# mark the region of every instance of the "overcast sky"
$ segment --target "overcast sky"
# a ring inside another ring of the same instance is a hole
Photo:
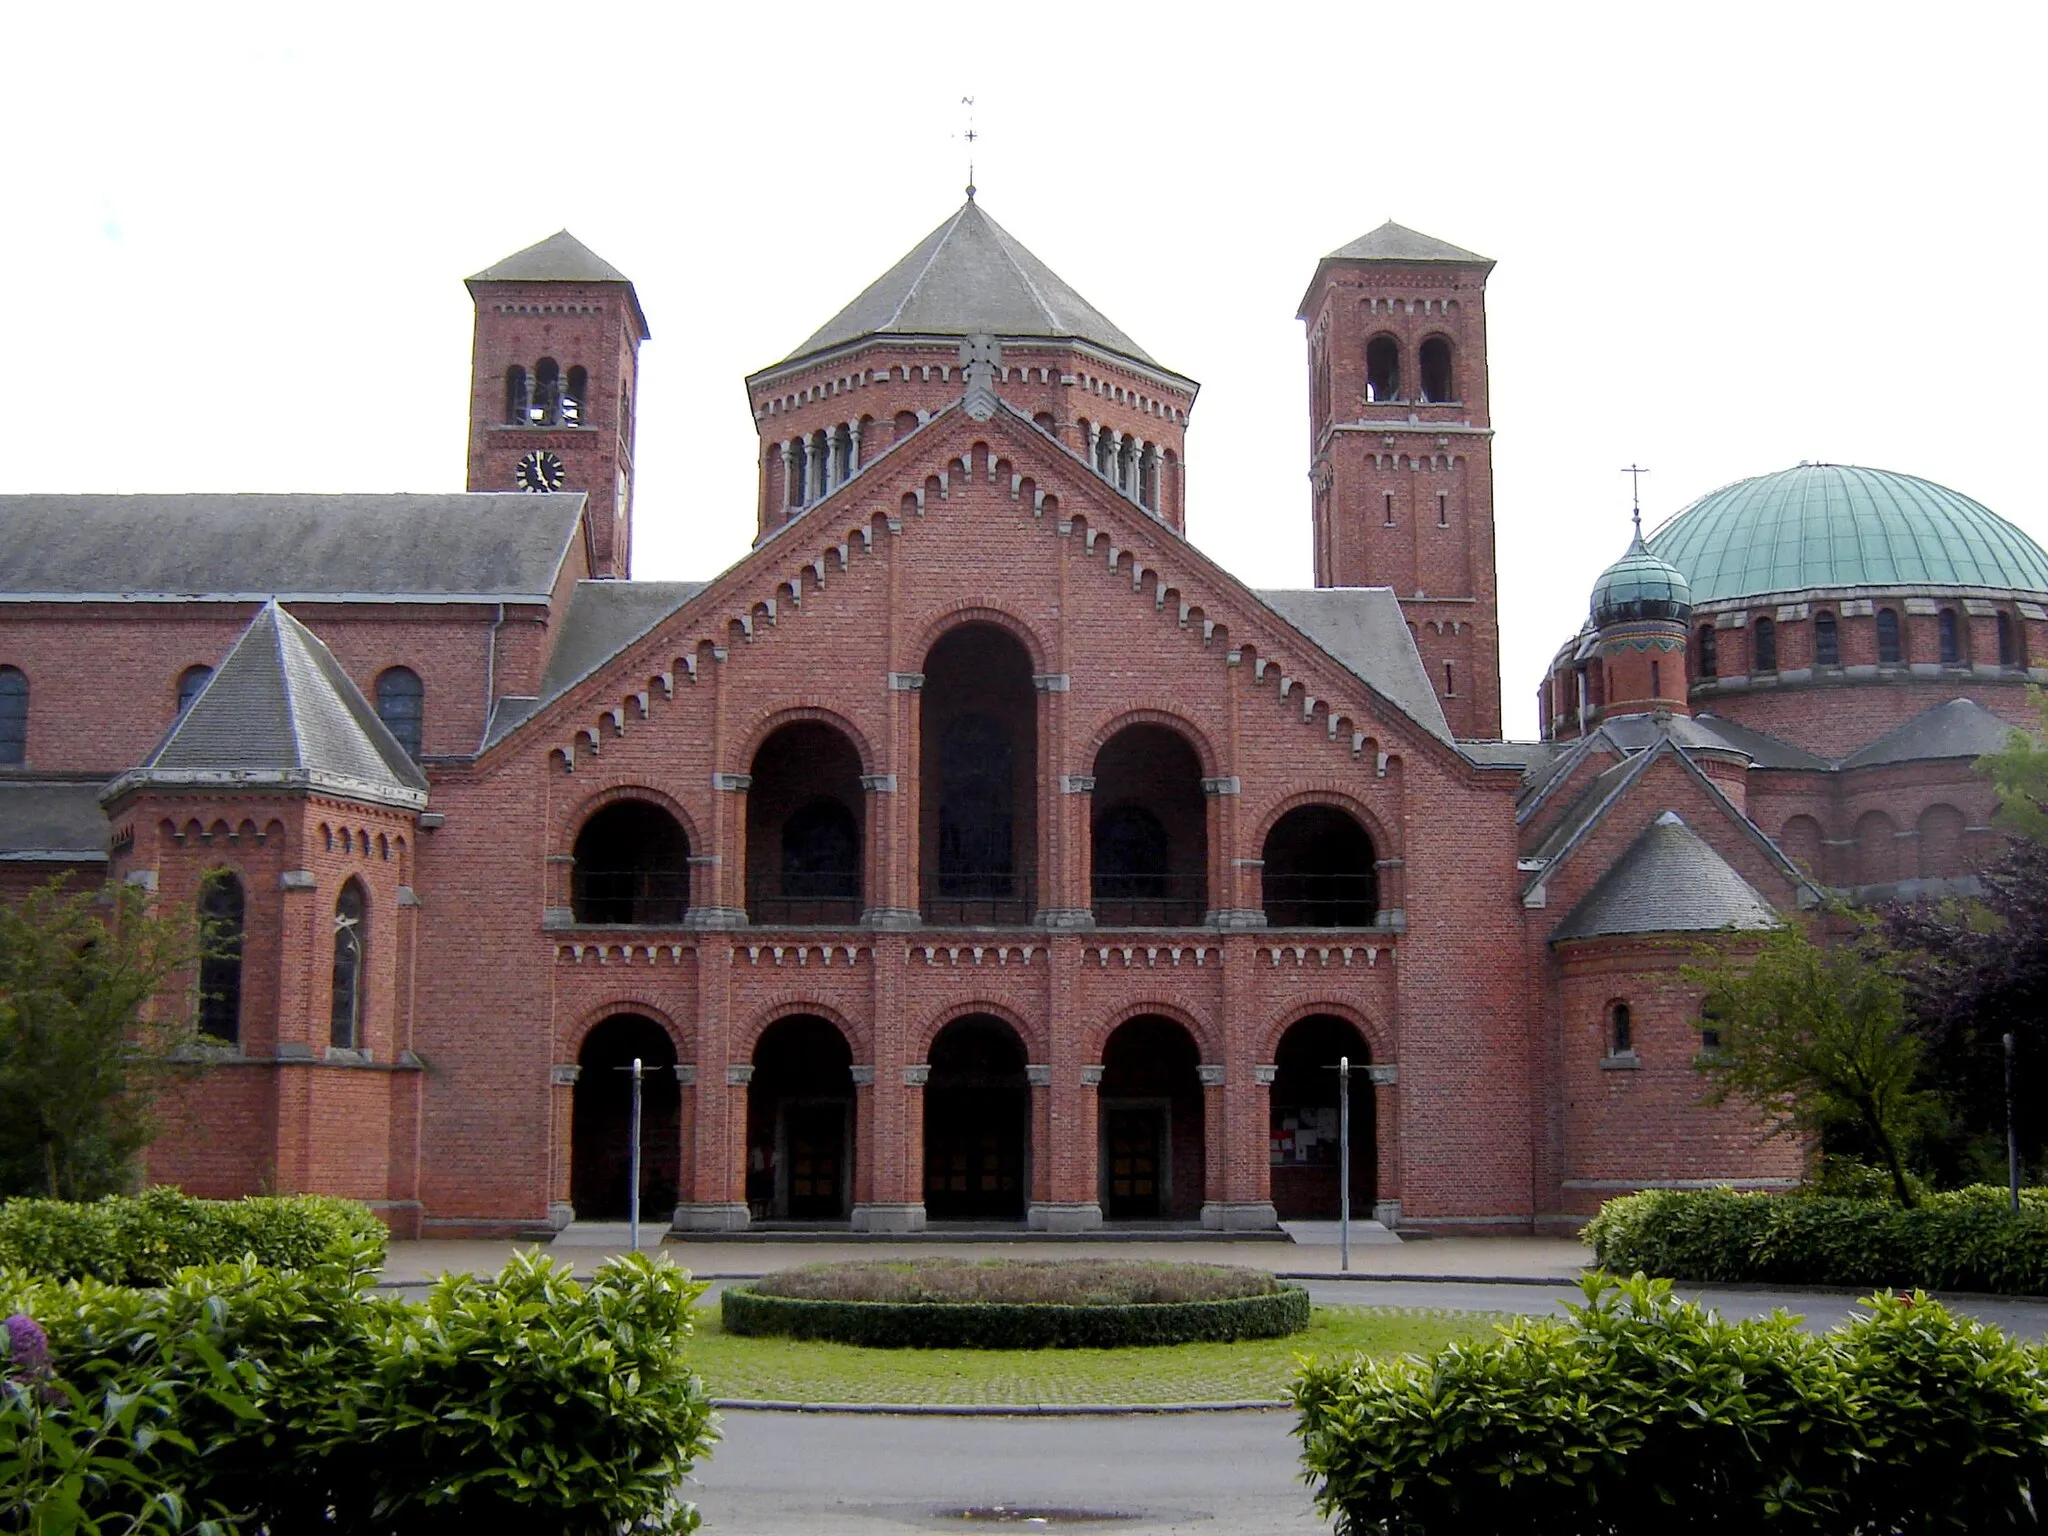
[[[1651,523],[1722,483],[1814,458],[1907,470],[1956,487],[2048,541],[2042,477],[2043,4],[1495,5],[521,6],[10,7],[4,19],[9,135],[0,257],[13,404],[0,418],[0,491],[438,490],[463,484],[471,312],[460,278],[564,226],[634,278],[655,336],[643,352],[635,575],[703,577],[743,555],[754,525],[755,440],[741,378],[785,354],[955,208],[965,179],[960,96],[978,97],[977,177],[984,207],[1163,363],[1202,382],[1189,436],[1189,534],[1254,586],[1310,585],[1304,346],[1294,310],[1318,256],[1389,217],[1498,259],[1488,295],[1508,733],[1530,736],[1542,663],[1580,620],[1591,579],[1627,542],[1627,462],[1642,462]]]

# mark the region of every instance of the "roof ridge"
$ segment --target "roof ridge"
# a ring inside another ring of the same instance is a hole
[[[941,225],[928,257],[901,295],[885,326],[877,329],[886,329],[896,323],[917,293],[948,242],[952,238],[967,210],[974,205],[970,199]]]
[[[301,728],[301,711],[294,679],[286,652],[284,625],[279,621],[288,616],[280,603],[273,597],[259,614],[259,620],[270,618],[287,733],[297,766],[307,766],[307,751]]]
[[[1063,330],[1060,320],[1045,295],[1012,249],[1012,238],[994,219],[984,213],[980,216],[985,220],[994,236],[997,247],[1016,274],[1045,318],[1049,328],[1057,334]],[[969,207],[975,206],[970,199]]]

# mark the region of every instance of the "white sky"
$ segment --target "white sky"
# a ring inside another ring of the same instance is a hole
[[[1507,731],[1531,736],[1541,665],[1579,621],[1592,578],[1627,542],[1627,462],[1646,463],[1645,517],[1654,523],[1718,484],[1813,458],[1905,469],[1964,490],[2048,542],[2041,484],[2044,8],[2042,4],[1390,5],[1318,5],[348,6],[8,6],[0,46],[10,129],[0,261],[13,406],[0,414],[0,491],[433,490],[463,483],[471,311],[460,278],[564,226],[634,278],[656,337],[643,352],[636,575],[703,577],[742,555],[754,527],[754,437],[741,377],[779,358],[952,211],[963,183],[960,95],[977,96],[983,206],[1161,361],[1204,384],[1189,436],[1189,533],[1253,585],[1310,584],[1305,360],[1295,306],[1319,256],[1389,217],[1498,259],[1489,294]]]

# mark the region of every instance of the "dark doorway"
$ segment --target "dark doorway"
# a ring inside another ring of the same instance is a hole
[[[1036,911],[1037,700],[1028,653],[1015,637],[993,625],[970,623],[946,633],[927,656],[921,707],[923,801],[919,812],[924,917],[935,924],[1016,925],[1030,922]]]
[[[625,1220],[629,1214],[631,1074],[628,1069],[635,1056],[642,1060],[642,1129],[641,1220],[667,1223],[679,1198],[681,1155],[681,1093],[674,1069],[676,1056],[670,1036],[658,1023],[641,1015],[623,1014],[604,1019],[586,1038],[579,1055],[580,1072],[572,1094],[571,1197],[578,1220]]]
[[[1263,844],[1262,901],[1269,927],[1367,927],[1376,922],[1379,897],[1376,854],[1371,838],[1354,818],[1337,807],[1310,804],[1287,812],[1273,827]]]
[[[1369,1047],[1349,1020],[1319,1014],[1297,1021],[1284,1035],[1277,1052],[1277,1071],[1270,1092],[1271,1197],[1281,1219],[1337,1219],[1340,1205],[1340,1116],[1339,1059],[1348,1056],[1351,1067],[1351,1203],[1354,1220],[1369,1217],[1376,1199],[1376,1148],[1374,1100],[1368,1069]]]
[[[772,732],[755,755],[747,801],[748,919],[756,924],[845,925],[857,922],[862,910],[862,814],[865,808],[859,755],[844,733],[821,721],[799,721]]]
[[[986,1015],[963,1017],[947,1025],[934,1041],[929,1054],[930,1074],[924,1092],[925,1183],[924,1201],[929,1219],[1022,1221],[1029,1183],[1030,1102],[1024,1049],[1014,1030],[1004,1021]]]
[[[779,1020],[764,1032],[753,1053],[754,1072],[748,1095],[747,1150],[747,1197],[751,1216],[756,1220],[841,1221],[850,1216],[853,1185],[855,1114],[850,1048],[836,1027],[824,1018],[800,1014]]]
[[[1120,1026],[1105,1046],[1099,1104],[1101,1173],[1099,1194],[1108,1220],[1198,1220],[1204,1200],[1206,1173],[1205,1116],[1197,1046],[1181,1024],[1160,1016],[1139,1016]]]

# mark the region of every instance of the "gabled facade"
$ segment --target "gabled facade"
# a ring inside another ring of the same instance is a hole
[[[761,444],[760,537],[743,560],[705,582],[629,580],[637,349],[650,333],[630,281],[565,232],[478,274],[469,494],[407,497],[1,497],[0,702],[0,890],[61,870],[142,884],[239,936],[164,1002],[195,1008],[213,1044],[149,1171],[202,1193],[318,1189],[372,1200],[401,1232],[510,1232],[623,1213],[630,1067],[644,1074],[643,1202],[687,1233],[790,1223],[906,1233],[945,1223],[1074,1231],[1138,1222],[1244,1229],[1335,1211],[1338,1058],[1353,1061],[1354,1196],[1391,1225],[1480,1232],[1570,1225],[1615,1189],[1717,1182],[1772,1188],[1798,1177],[1804,1154],[1739,1105],[1702,1106],[1694,1067],[1704,1024],[1678,969],[1702,942],[1740,947],[1842,883],[1834,834],[1793,836],[1855,774],[1898,804],[1932,773],[1956,777],[2002,715],[1972,702],[1898,714],[1826,754],[1712,713],[1685,660],[1693,610],[1655,536],[1603,579],[1581,648],[1615,684],[1541,743],[1501,742],[1481,257],[1391,224],[1325,258],[1308,292],[1317,587],[1253,592],[1186,538],[1183,473],[1196,384],[1159,363],[970,201],[792,353],[746,381]],[[1965,879],[1976,810],[1918,844],[1927,879]]]

